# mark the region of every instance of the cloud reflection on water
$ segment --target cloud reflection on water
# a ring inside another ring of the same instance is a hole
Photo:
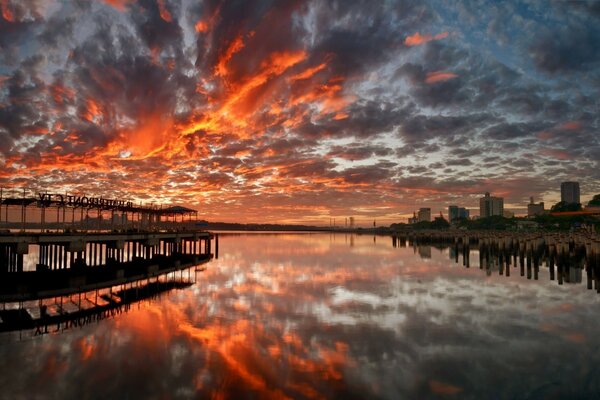
[[[395,248],[384,238],[323,234],[221,236],[221,257],[210,264],[191,289],[173,291],[156,300],[135,306],[129,313],[72,331],[0,347],[0,354],[8,367],[0,379],[6,397],[67,397],[192,398],[196,397],[325,398],[526,398],[593,397],[600,392],[598,323],[595,314],[600,298],[582,284],[557,286],[548,280],[548,271],[542,267],[539,281],[527,280],[515,272],[509,277],[465,267],[448,260],[448,251],[431,249],[431,258],[422,259],[412,248]]]

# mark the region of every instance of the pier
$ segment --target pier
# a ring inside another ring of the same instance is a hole
[[[520,275],[537,281],[540,267],[549,268],[550,280],[556,280],[560,286],[565,282],[580,280],[584,271],[587,278],[587,288],[600,293],[600,235],[587,232],[561,233],[538,232],[526,233],[479,231],[475,232],[453,231],[415,231],[392,234],[392,244],[395,248],[412,246],[416,249],[421,245],[449,247],[454,257],[454,261],[458,263],[461,255],[465,267],[470,268],[470,250],[477,250],[479,254],[479,269],[497,268],[500,275],[510,276],[512,266]]]
[[[25,190],[20,191],[0,189],[0,236],[0,302],[15,301],[25,301],[67,295],[132,282],[177,270],[182,265],[190,265],[208,262],[212,257],[212,241],[218,258],[218,236],[199,229],[198,211],[175,205],[136,204],[132,201],[74,194],[40,193],[33,195]]]
[[[164,272],[170,268],[176,268],[182,263],[204,263],[213,258],[211,240],[218,241],[217,237],[208,232],[157,232],[145,233],[133,232],[131,233],[53,233],[28,234],[18,233],[0,235],[0,301],[18,301],[62,295],[132,281]],[[36,263],[26,270],[24,263],[25,257],[29,258],[30,264]]]

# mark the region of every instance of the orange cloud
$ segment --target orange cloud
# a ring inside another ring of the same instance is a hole
[[[196,32],[200,33],[201,32],[207,32],[208,30],[208,24],[205,22],[201,20],[198,20],[195,25],[194,27]]]
[[[163,20],[167,22],[172,22],[172,16],[171,14],[166,7],[164,0],[157,0],[158,5],[159,7],[160,15]]]
[[[570,121],[566,122],[559,127],[559,129],[568,130],[577,130],[581,128],[581,124],[579,122],[575,121]]]
[[[554,136],[555,135],[549,132],[543,131],[537,134],[536,137],[541,140],[548,140],[553,138]]]
[[[436,71],[427,74],[425,81],[428,84],[449,80],[457,77],[458,75],[455,74],[450,72],[440,71]]]
[[[56,103],[60,104],[64,104],[68,100],[74,100],[75,94],[73,90],[65,86],[58,84],[50,86],[49,90],[51,95]]]
[[[101,108],[95,100],[90,98],[86,100],[86,109],[82,112],[81,117],[89,122],[95,122],[95,119],[101,117],[103,114]]]
[[[133,2],[135,0],[104,0],[105,3],[122,12],[126,11],[126,6]]]
[[[422,35],[418,32],[410,36],[406,37],[404,44],[408,46],[414,46],[421,45],[425,43],[433,40],[437,40],[445,38],[448,36],[448,32],[441,33],[434,36],[428,35]]]
[[[226,76],[228,73],[227,64],[233,56],[236,53],[243,49],[245,45],[244,44],[241,35],[238,35],[230,44],[220,57],[215,68],[215,75],[222,77]]]
[[[323,63],[313,68],[308,69],[289,78],[292,82],[294,81],[306,79],[311,77],[317,73],[325,68],[327,64]]]
[[[457,394],[463,392],[463,388],[435,380],[431,380],[429,383],[430,390],[434,393],[440,395],[452,395]]]
[[[10,22],[14,22],[14,15],[8,4],[8,0],[0,0],[0,7],[2,15],[2,16],[5,20]]]
[[[569,153],[563,150],[558,149],[546,148],[547,149],[543,149],[539,152],[541,155],[560,160],[569,160],[573,159],[572,155]]]

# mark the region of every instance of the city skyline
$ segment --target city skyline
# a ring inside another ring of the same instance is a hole
[[[431,208],[433,217],[453,204],[475,211],[484,192],[504,198],[504,209],[525,214],[530,197],[545,202],[547,209],[560,200],[560,182],[579,181],[583,205],[600,191],[599,99],[600,77],[600,8],[597,2],[502,2],[392,1],[374,5],[370,2],[280,1],[204,2],[157,0],[53,1],[1,1],[0,6],[0,186],[42,191],[76,193],[152,203],[178,204],[198,210],[201,217],[212,221],[326,224],[332,218],[354,217],[358,224],[403,222],[421,207]]]

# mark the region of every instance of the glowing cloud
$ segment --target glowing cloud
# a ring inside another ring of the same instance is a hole
[[[196,32],[200,33],[201,32],[207,32],[208,30],[208,24],[205,22],[201,20],[198,20],[195,25],[194,27]]]
[[[230,43],[219,59],[217,64],[215,67],[215,75],[222,77],[225,77],[228,73],[227,64],[233,56],[235,54],[244,48],[244,43],[242,39],[241,34],[235,38],[235,40]]]
[[[410,36],[406,37],[404,44],[408,46],[414,46],[421,45],[428,42],[433,40],[437,40],[445,38],[448,36],[448,32],[444,32],[433,36],[431,35],[422,35],[418,32]]]
[[[576,121],[568,121],[560,126],[559,129],[566,130],[576,130],[581,129],[582,126],[581,123],[580,123]]]
[[[164,0],[157,0],[159,8],[161,18],[165,21],[168,22],[172,22],[172,16],[171,14],[166,7]]]
[[[8,4],[8,0],[0,0],[0,7],[2,15],[2,16],[5,20],[10,22],[14,22],[14,15]]]
[[[457,77],[459,75],[457,75],[453,73],[442,71],[436,71],[427,74],[425,81],[427,84],[431,84],[435,83],[449,80]]]
[[[108,4],[118,10],[122,12],[126,12],[126,7],[135,0],[104,0],[105,3]]]

